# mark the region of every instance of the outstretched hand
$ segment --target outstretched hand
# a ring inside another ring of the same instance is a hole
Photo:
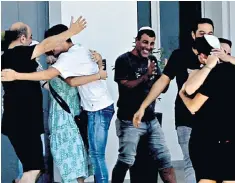
[[[133,119],[133,123],[134,127],[138,128],[140,125],[142,119],[144,115],[145,111],[144,109],[140,108],[134,115]]]
[[[75,35],[79,33],[84,29],[86,28],[86,24],[87,24],[86,20],[81,16],[74,22],[74,18],[72,15],[71,19],[70,26],[69,30],[71,31],[73,35]]]

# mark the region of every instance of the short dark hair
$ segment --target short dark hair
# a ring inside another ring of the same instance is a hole
[[[143,34],[146,34],[150,37],[155,37],[155,32],[152,30],[146,29],[144,30],[140,30],[138,33],[136,38],[138,39],[136,40],[140,40]]]
[[[58,24],[50,28],[46,31],[45,30],[44,37],[45,38],[47,38],[52,36],[57,35],[63,32],[68,30],[68,27],[63,24]],[[50,51],[48,52],[44,53],[47,55],[54,55],[52,51]],[[66,42],[71,43],[72,43],[72,41],[70,38],[66,40]]]
[[[212,25],[214,31],[214,24],[212,20],[208,18],[201,18],[197,20],[193,23],[191,30],[192,30],[195,34],[198,29],[198,25],[201,24],[205,24],[206,23]]]
[[[210,53],[213,48],[208,42],[204,36],[200,37],[199,37],[195,39],[195,49],[197,49],[198,53],[199,54],[203,53],[204,54],[207,56],[211,54]]]
[[[58,24],[50,28],[46,31],[45,30],[44,38],[47,38],[52,36],[57,35],[63,32],[68,30],[68,27],[62,24]],[[73,41],[69,38],[69,39],[65,41],[67,42],[71,42]]]
[[[221,38],[219,38],[220,43],[224,43],[229,45],[231,49],[232,45],[232,41],[231,41],[227,39]]]

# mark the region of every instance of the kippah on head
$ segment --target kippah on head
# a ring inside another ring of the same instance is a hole
[[[151,37],[155,37],[155,33],[153,29],[152,28],[148,26],[143,26],[145,27],[141,27],[139,30],[136,38],[139,40],[140,40],[142,35],[145,34],[146,34]]]
[[[146,26],[142,27],[138,30],[140,31],[145,30],[152,30],[152,31],[154,30],[150,27]]]
[[[205,36],[196,38],[195,43],[195,47],[200,55],[200,53],[202,53],[208,56],[209,55],[210,55],[211,50],[214,49],[220,49],[220,43],[219,39],[215,36],[211,35],[203,35]]]

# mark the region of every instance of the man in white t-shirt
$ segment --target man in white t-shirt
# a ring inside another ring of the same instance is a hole
[[[102,63],[102,57],[98,53],[87,50],[80,45],[74,45],[70,38],[68,41],[62,42],[53,50],[49,53],[59,57],[56,63],[46,70],[32,73],[19,73],[12,70],[8,70],[4,71],[4,81],[23,80],[49,80],[60,75],[66,80],[66,82],[72,86],[77,86],[81,97],[81,104],[84,110],[88,111],[88,129],[89,151],[92,163],[95,169],[95,178],[97,183],[108,183],[108,171],[105,160],[105,151],[107,142],[109,126],[114,113],[114,103],[108,91],[106,82],[107,72],[103,70]],[[45,34],[45,38],[59,34],[68,29],[65,25],[59,24],[49,29]]]

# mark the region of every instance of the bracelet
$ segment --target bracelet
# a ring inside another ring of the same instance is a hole
[[[205,64],[204,68],[209,68],[207,69],[212,70],[212,68],[206,65]]]

